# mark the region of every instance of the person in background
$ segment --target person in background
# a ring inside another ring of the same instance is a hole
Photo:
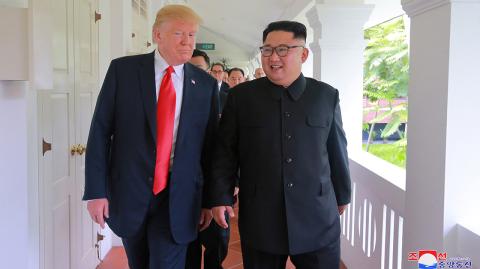
[[[228,71],[229,70],[225,69],[224,74],[223,81],[226,83],[228,83]]]
[[[307,31],[303,24],[293,21],[271,22],[263,32],[263,45],[260,49],[262,65],[267,77],[242,83],[231,89],[220,120],[219,137],[215,150],[210,188],[212,210],[215,221],[222,227],[229,227],[224,218],[225,212],[234,217],[232,206],[233,200],[231,193],[236,184],[232,177],[240,168],[239,220],[243,265],[245,269],[270,269],[285,268],[288,256],[297,269],[339,268],[340,252],[340,217],[351,198],[351,184],[346,139],[342,124],[339,102],[339,91],[328,84],[303,76],[301,69],[310,52],[305,47]]]
[[[228,70],[228,83],[230,87],[231,88],[232,88],[239,84],[243,82],[245,82],[245,76],[244,71],[240,68],[235,67]]]
[[[157,47],[153,53],[119,58],[112,61],[108,70],[99,95],[92,120],[88,141],[88,151],[86,155],[85,190],[83,199],[88,200],[87,207],[92,219],[103,228],[106,221],[111,229],[122,238],[130,269],[184,269],[188,244],[197,237],[198,231],[209,227],[212,212],[208,209],[206,191],[210,176],[211,155],[217,128],[218,116],[218,104],[217,83],[209,74],[186,62],[191,58],[199,25],[201,18],[191,9],[184,5],[167,5],[158,11],[152,31],[152,35]]]
[[[225,74],[225,69],[223,64],[219,63],[213,63],[210,70],[210,74],[217,80],[219,93],[220,103],[220,112],[222,111],[227,98],[229,86],[224,80]]]
[[[203,260],[204,268],[211,269],[222,269],[222,264],[228,253],[228,246],[230,235],[230,228],[225,229],[219,226],[215,222],[211,222],[209,226],[204,230],[199,232],[198,238],[189,244],[187,252],[187,256],[185,265],[185,269],[201,269],[202,251],[202,246],[205,248],[203,254]],[[189,62],[207,72],[210,64],[209,56],[203,51],[195,49]],[[217,67],[213,70],[219,70]],[[219,74],[223,75],[223,71]]]
[[[254,74],[254,78],[257,79],[263,77],[265,77],[265,72],[264,74],[263,68],[259,67],[260,68],[256,68]]]
[[[194,49],[192,56],[192,57],[189,62],[193,65],[207,72],[209,72],[208,71],[210,64],[210,59],[206,52],[200,50]]]

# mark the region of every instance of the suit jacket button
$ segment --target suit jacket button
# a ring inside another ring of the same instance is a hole
[[[285,112],[284,114],[286,115],[284,116],[288,118],[291,117],[291,113],[289,112]]]
[[[286,161],[286,163],[291,163],[293,161],[292,158],[288,158],[284,161]]]
[[[153,182],[153,177],[149,177],[148,180],[150,183]]]
[[[286,134],[285,136],[287,140],[289,140],[293,137],[289,134]]]
[[[291,182],[289,182],[287,185],[288,188],[291,188],[295,185]]]

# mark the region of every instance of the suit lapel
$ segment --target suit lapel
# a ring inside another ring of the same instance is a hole
[[[178,127],[176,143],[175,150],[175,156],[179,149],[181,150],[184,139],[184,133],[189,125],[190,116],[190,112],[195,111],[195,98],[194,96],[196,84],[197,82],[194,77],[194,73],[189,63],[184,63],[184,74],[183,93],[183,97],[182,101],[180,118]]]
[[[151,133],[156,144],[156,90],[155,81],[154,58],[154,52],[148,54],[144,55],[139,71],[139,78],[141,86],[142,96],[145,111],[147,118],[148,123],[151,130]]]

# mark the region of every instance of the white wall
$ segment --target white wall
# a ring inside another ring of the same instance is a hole
[[[2,268],[27,268],[27,261],[25,254],[28,248],[28,208],[27,203],[28,199],[27,182],[27,110],[26,106],[28,83],[23,81],[0,81],[0,217],[0,237],[4,243],[0,245],[0,259]]]
[[[451,22],[449,68],[448,87],[449,87],[446,137],[445,194],[444,227],[445,244],[447,249],[453,249],[455,244],[455,236],[448,236],[454,233],[454,227],[459,222],[471,225],[480,229],[480,215],[473,212],[478,212],[480,182],[478,174],[480,143],[478,136],[480,132],[480,126],[477,122],[480,111],[478,104],[480,97],[480,80],[479,71],[480,52],[478,49],[480,45],[480,1],[475,4],[453,4],[451,10]]]
[[[27,125],[27,95],[29,86],[27,81],[0,81],[0,202],[0,237],[4,243],[0,245],[0,259],[2,268],[28,268],[28,263],[31,257],[25,257],[28,252],[29,240],[28,182]],[[24,8],[28,6],[27,0],[5,0],[0,2],[0,6]],[[0,64],[5,65],[12,64],[0,61]],[[3,46],[0,42],[0,50]]]
[[[0,7],[13,7],[24,8],[28,7],[28,0],[0,0]]]
[[[480,223],[478,215],[479,194],[478,168],[480,145],[478,138],[479,127],[477,123],[480,110],[478,105],[480,77],[478,63],[480,59],[478,48],[480,44],[478,15],[480,11],[480,1],[455,2],[446,5],[441,1],[404,1],[404,7],[411,19],[411,31],[409,105],[409,122],[405,216],[406,221],[404,254],[410,251],[420,249],[435,249],[448,252],[450,256],[470,254],[462,251],[463,243],[456,230],[457,223],[473,227],[472,234],[479,231]]]

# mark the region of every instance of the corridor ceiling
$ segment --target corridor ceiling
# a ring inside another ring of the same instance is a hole
[[[215,43],[215,50],[206,50],[212,61],[218,61],[224,58],[228,59],[230,66],[246,67],[248,62],[258,54],[258,48],[262,43],[262,33],[267,24],[272,21],[288,19],[289,20],[296,19],[308,25],[304,13],[312,8],[315,2],[314,0],[239,0],[235,1],[231,0],[184,0],[190,6],[202,17],[204,21],[199,31],[197,38],[197,43]],[[322,2],[332,4],[340,4],[356,2],[358,3],[375,4],[376,8],[372,14],[370,19],[378,23],[389,18],[399,15],[401,12],[400,0],[317,0],[316,2]]]
[[[222,58],[228,58],[231,64],[238,65],[254,57],[258,52],[258,48],[261,44],[262,32],[268,23],[274,21],[282,19],[292,19],[306,7],[311,1],[305,0],[258,0],[254,1],[248,0],[241,1],[223,0],[187,0],[187,4],[191,6],[203,18],[204,22],[200,29],[197,40],[198,43],[215,43],[215,51],[207,51],[210,57],[217,61]]]

